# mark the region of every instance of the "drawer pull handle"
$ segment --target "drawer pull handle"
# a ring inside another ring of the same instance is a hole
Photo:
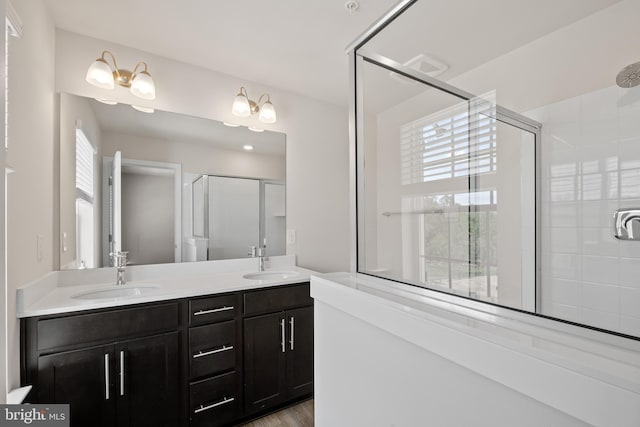
[[[200,405],[200,407],[194,410],[195,414],[212,409],[219,406],[232,402],[236,399],[232,398],[227,399],[225,396],[222,401],[210,405],[204,406],[205,405]]]
[[[120,351],[120,374],[119,372],[120,380],[120,396],[124,396],[125,394],[125,353],[122,349],[122,351]]]
[[[294,351],[294,337],[295,335],[294,316],[290,317],[290,350]]]
[[[234,346],[228,346],[224,345],[220,348],[214,349],[215,350],[203,351],[199,351],[198,353],[192,354],[194,359],[202,357],[207,356],[234,349]]]
[[[105,379],[105,400],[109,400],[110,398],[110,387],[109,368],[110,370],[109,361],[109,355],[107,352],[104,356]]]
[[[281,334],[281,349],[282,353],[285,353],[285,320],[283,317],[281,320],[280,318]]]
[[[214,309],[204,310],[200,310],[198,311],[193,313],[194,316],[197,316],[209,314],[221,312],[230,310],[234,310],[234,306],[222,306],[224,307]]]

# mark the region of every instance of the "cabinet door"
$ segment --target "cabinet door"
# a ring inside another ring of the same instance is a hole
[[[286,352],[287,366],[287,399],[299,397],[313,392],[313,306],[286,311],[286,317],[285,317],[287,325],[287,354]]]
[[[174,427],[178,425],[179,409],[179,383],[178,332],[164,334],[117,343],[115,347],[115,354],[117,365],[114,380],[117,399],[117,407],[118,427],[134,427],[159,426]]]
[[[113,345],[109,345],[42,356],[38,360],[38,402],[49,403],[62,403],[70,405],[70,421],[72,427],[93,426],[112,427],[115,423],[115,403],[113,370],[114,364],[114,352]]]
[[[285,320],[283,312],[244,319],[244,360],[245,408],[247,415],[276,405],[285,399],[286,330]]]

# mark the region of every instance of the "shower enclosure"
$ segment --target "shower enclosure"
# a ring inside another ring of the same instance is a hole
[[[640,87],[637,61],[640,57],[638,45],[624,41],[640,39],[640,31],[631,16],[640,16],[638,1],[572,1],[551,20],[544,15],[553,2],[471,2],[460,0],[401,1],[392,11],[349,49],[353,89],[352,120],[352,152],[356,232],[353,240],[357,255],[352,264],[356,272],[424,288],[441,298],[459,297],[460,304],[483,303],[549,317],[637,339],[640,335]]]
[[[187,260],[195,261],[246,258],[251,251],[250,247],[266,245],[268,255],[282,255],[286,254],[285,233],[285,184],[279,181],[208,175],[198,176],[192,183],[192,237],[187,239]]]

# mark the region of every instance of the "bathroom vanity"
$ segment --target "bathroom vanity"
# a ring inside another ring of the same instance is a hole
[[[256,417],[296,401],[310,397],[313,391],[313,301],[310,296],[309,271],[289,266],[286,272],[249,273],[237,265],[233,270],[189,277],[135,281],[125,284],[121,289],[152,289],[141,295],[98,299],[91,295],[119,290],[111,286],[56,286],[32,304],[25,305],[21,321],[21,383],[34,387],[27,400],[33,403],[70,403],[72,426],[225,426]],[[167,271],[181,269],[187,268],[174,265],[159,268]]]

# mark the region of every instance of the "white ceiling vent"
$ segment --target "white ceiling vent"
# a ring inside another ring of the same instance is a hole
[[[449,69],[448,65],[433,58],[425,54],[420,54],[406,62],[403,65],[412,69],[420,72],[430,77],[437,77]],[[390,72],[391,77],[403,83],[412,83],[415,82],[411,79],[395,72]]]

